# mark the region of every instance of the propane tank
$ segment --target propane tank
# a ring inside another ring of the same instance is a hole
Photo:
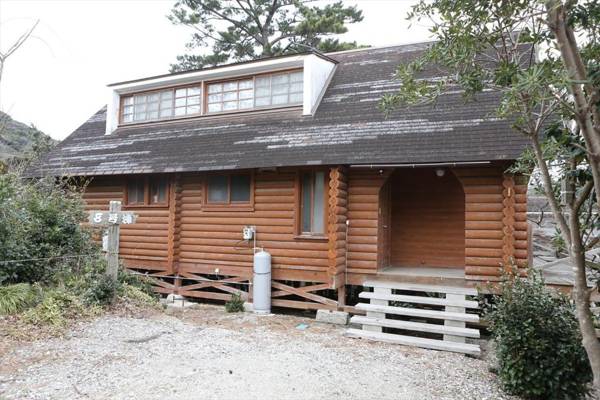
[[[271,311],[271,255],[267,252],[263,250],[255,253],[253,263],[253,308],[255,313],[262,314],[269,314]]]

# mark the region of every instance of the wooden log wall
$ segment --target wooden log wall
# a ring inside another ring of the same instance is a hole
[[[461,182],[465,193],[465,277],[469,280],[494,281],[499,280],[503,270],[512,258],[522,261],[527,259],[526,184],[515,185],[514,178],[504,175],[502,167],[489,167],[485,168],[458,168],[453,170]]]
[[[120,257],[129,263],[143,262],[147,269],[163,271],[167,269],[170,219],[168,207],[154,207],[150,208],[138,207],[127,207],[127,209],[139,215],[135,224],[129,226],[125,225],[121,226],[120,243]],[[83,195],[87,210],[107,210],[110,200],[124,201],[124,187],[125,181],[123,177],[96,177],[91,180]]]
[[[347,272],[361,274],[377,274],[378,246],[379,193],[379,192],[392,170],[362,169],[350,169],[348,177],[348,212],[347,216],[349,220],[347,244]]]
[[[347,212],[348,194],[347,173],[344,168],[340,167],[330,168],[329,183],[328,222],[328,238],[329,250],[328,252],[329,264],[328,274],[333,278],[334,286],[337,288],[345,284],[346,254]]]
[[[391,231],[391,266],[422,267],[465,268],[465,197],[462,185],[450,170],[445,170],[444,176],[437,176],[435,169],[429,168],[408,169],[402,168],[394,172],[390,178],[391,190],[391,218],[389,223]]]
[[[229,208],[218,210],[203,207],[203,174],[186,174],[182,176],[181,189],[180,241],[178,257],[179,273],[214,274],[217,267],[220,275],[251,276],[253,256],[252,245],[242,241],[242,228],[246,225],[255,225],[257,232],[257,246],[265,248],[272,256],[273,279],[313,282],[329,282],[329,246],[327,238],[315,239],[302,239],[296,237],[297,175],[295,170],[284,170],[275,172],[257,172],[254,176],[254,203],[252,207],[240,210]]]

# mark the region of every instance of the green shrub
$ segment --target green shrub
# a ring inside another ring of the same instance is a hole
[[[225,308],[228,313],[240,312],[244,311],[244,302],[240,295],[236,293],[232,294],[231,299],[225,303]]]
[[[53,177],[39,180],[26,180],[14,173],[0,174],[0,284],[6,284],[26,282],[31,283],[37,282],[48,283],[60,281],[61,274],[73,272],[88,256],[97,257],[99,247],[91,241],[91,232],[80,224],[86,217],[80,189],[67,180],[57,180]]]
[[[115,281],[103,274],[101,275],[97,275],[90,283],[83,295],[84,303],[88,305],[97,305],[104,306],[112,303],[118,290],[121,285],[119,281]]]
[[[38,294],[35,288],[26,283],[19,283],[21,284],[16,284],[4,286],[0,286],[0,315],[14,314],[35,305],[38,299]]]
[[[588,385],[592,379],[591,369],[584,349],[581,342],[581,337],[573,306],[566,297],[552,294],[546,289],[542,280],[536,272],[530,270],[528,279],[506,279],[501,285],[501,293],[493,298],[493,305],[488,308],[486,316],[490,323],[490,329],[496,341],[496,351],[499,364],[499,376],[504,387],[507,392],[529,399],[565,400],[570,399],[583,399],[588,391]]]
[[[70,320],[82,317],[88,317],[98,314],[99,307],[86,305],[76,296],[70,293],[60,289],[53,289],[47,291],[44,295],[43,300],[35,307],[28,310],[24,313],[24,317],[25,321],[36,325],[46,325],[58,328],[64,328]]]

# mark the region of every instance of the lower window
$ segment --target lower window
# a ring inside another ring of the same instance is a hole
[[[325,178],[325,172],[321,171],[316,172],[306,173],[301,175],[300,188],[301,192],[300,201],[300,233],[311,235],[325,235],[325,209],[326,201]]]
[[[246,205],[251,203],[252,192],[252,179],[250,174],[231,174],[227,175],[212,175],[207,178],[206,191],[206,204],[226,205],[231,204]]]
[[[126,204],[132,206],[146,206],[150,205],[159,206],[168,206],[168,181],[167,177],[161,176],[156,177],[132,177],[127,180],[126,199]]]

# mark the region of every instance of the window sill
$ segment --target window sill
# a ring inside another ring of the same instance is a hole
[[[300,235],[297,235],[293,238],[297,240],[317,241],[327,241],[328,239],[328,237],[327,236],[319,235],[311,235],[304,234]]]
[[[211,205],[203,204],[201,211],[204,212],[254,212],[254,207],[249,205],[248,206],[230,205]]]
[[[123,205],[123,209],[128,209],[147,208],[169,208],[169,204],[163,203],[165,204],[129,204]]]

